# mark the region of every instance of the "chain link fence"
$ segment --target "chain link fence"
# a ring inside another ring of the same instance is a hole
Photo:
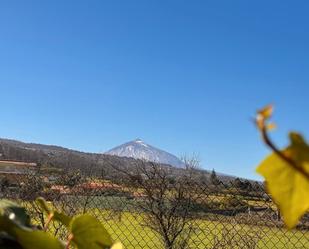
[[[88,173],[75,170],[48,172],[41,170],[31,170],[23,172],[0,172],[1,198],[9,198],[17,201],[26,207],[34,223],[43,228],[47,219],[33,201],[38,197],[43,197],[58,209],[70,215],[81,213],[89,213],[101,220],[114,239],[122,242],[126,248],[151,248],[174,249],[196,248],[207,249],[240,248],[250,249],[257,248],[309,248],[309,218],[307,214],[293,231],[285,229],[278,209],[266,192],[262,183],[236,178],[217,176],[215,172],[206,172],[192,168],[174,171],[167,167],[140,162],[134,167],[127,169],[114,167],[115,171],[114,177],[108,177],[103,174],[93,171]],[[55,221],[50,227],[50,232],[63,239],[67,236],[65,228]]]

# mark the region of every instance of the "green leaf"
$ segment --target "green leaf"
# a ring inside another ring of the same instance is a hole
[[[27,213],[25,208],[22,207],[11,201],[5,199],[0,201],[0,215],[1,215],[5,216],[14,221],[14,222],[24,226],[30,226],[30,218]]]
[[[41,197],[37,198],[35,202],[36,202],[41,209],[43,211],[47,213],[48,214],[50,214],[52,211],[50,207],[48,205],[45,199]]]
[[[62,243],[51,235],[43,231],[39,230],[34,230],[16,223],[12,220],[5,216],[0,216],[0,231],[5,232],[13,238],[25,249],[64,249],[64,244]]]
[[[16,231],[17,241],[22,245],[24,249],[63,249],[65,248],[64,244],[48,233],[45,232],[40,230],[28,231],[26,231],[21,229],[17,229]]]
[[[305,212],[309,210],[309,181],[307,176],[298,170],[294,168],[288,163],[274,153],[269,156],[258,166],[257,171],[260,174],[266,179],[268,190],[272,196],[273,199],[278,206],[283,216],[285,223],[288,228],[292,228],[296,226],[299,220]],[[294,133],[290,133],[290,138],[291,144],[281,152],[295,162],[298,168],[309,174],[309,147],[301,135]]]
[[[84,215],[75,216],[72,220],[70,226],[70,230],[73,235],[73,243],[80,249],[95,249],[110,248],[112,245],[112,241],[110,235],[100,222],[95,218],[86,214]]]
[[[50,208],[48,204],[42,197],[36,199],[36,202],[42,210],[43,211],[47,213],[48,215],[52,217],[52,219],[60,222],[68,228],[71,221],[71,217],[70,217],[63,213],[56,211],[58,210],[53,210],[51,206]]]
[[[53,220],[59,221],[60,222],[68,228],[72,219],[72,218],[60,212],[56,211],[54,211],[53,213],[54,217],[53,215]]]

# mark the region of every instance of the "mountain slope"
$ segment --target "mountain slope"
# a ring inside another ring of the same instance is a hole
[[[105,154],[111,155],[115,155],[121,157],[126,157],[138,159],[143,159],[149,161],[165,164],[166,164],[177,167],[182,167],[185,165],[184,164],[180,159],[173,155],[167,152],[150,145],[146,143],[140,139],[136,139],[136,140],[125,143],[114,148],[104,153]]]
[[[0,138],[0,160],[21,161],[27,163],[36,163],[48,168],[73,169],[84,171],[87,173],[104,175],[105,179],[112,179],[117,178],[118,173],[115,168],[123,168],[127,170],[134,166],[136,161],[136,157],[142,158],[146,159],[144,155],[150,155],[147,160],[157,161],[161,160],[161,163],[172,165],[177,165],[177,167],[172,167],[170,173],[173,175],[177,175],[181,174],[183,170],[182,163],[178,158],[162,150],[156,148],[145,143],[139,139],[122,145],[110,150],[107,154],[97,153],[88,153],[53,145],[48,145],[33,143],[27,143],[15,140]],[[228,175],[216,172],[218,177],[225,183],[235,179],[235,176]],[[203,169],[197,169],[196,171],[203,175],[210,175],[210,171]],[[127,147],[124,145],[131,145],[130,154],[125,154],[125,149],[121,150],[122,146]],[[118,153],[120,156],[116,155],[115,150],[119,149]],[[141,148],[135,152],[134,148]]]
[[[30,143],[25,143],[20,141],[0,138],[0,160],[7,160],[37,163],[45,167],[55,167],[65,169],[76,169],[84,171],[92,170],[94,172],[104,172],[109,175],[115,170],[110,166],[115,165],[119,167],[128,167],[133,159],[101,154],[102,153],[87,153],[53,145],[49,145]]]

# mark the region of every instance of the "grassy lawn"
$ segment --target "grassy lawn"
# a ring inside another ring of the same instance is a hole
[[[254,226],[239,224],[232,224],[221,222],[216,222],[204,220],[195,220],[194,223],[195,230],[190,243],[193,248],[212,248],[216,236],[219,240],[225,228],[235,240],[240,240],[249,234],[253,237],[259,237],[257,248],[285,248],[289,249],[300,248],[309,248],[309,232],[295,231],[297,230],[290,231],[283,229]],[[115,217],[114,218],[106,211],[101,211],[97,209],[88,210],[100,219],[111,234],[114,240],[119,240],[124,244],[126,248],[163,248],[159,238],[155,233],[146,227],[142,226],[143,220],[143,215],[136,215],[129,212],[124,212],[122,215],[121,221]]]
[[[257,226],[224,222],[211,221],[203,219],[197,219],[193,221],[194,230],[190,242],[191,248],[205,249],[213,247],[215,239],[222,240],[222,237],[228,237],[232,238],[232,242],[239,241],[248,241],[257,239],[257,248],[276,248],[280,249],[309,248],[309,232],[295,230],[289,231],[283,228],[278,228],[262,226]],[[102,223],[112,236],[115,241],[121,241],[127,249],[158,248],[158,249],[163,248],[160,237],[148,228],[141,224],[145,224],[145,215],[127,211],[121,212],[121,219],[119,219],[119,213],[111,211],[111,209],[106,207],[94,208],[87,209],[87,212],[101,220]],[[241,247],[221,247],[219,248],[243,248]],[[30,203],[24,202],[28,208]]]

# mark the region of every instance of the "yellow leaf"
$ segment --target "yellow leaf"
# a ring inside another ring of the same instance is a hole
[[[122,243],[118,242],[116,242],[116,243],[112,245],[111,249],[123,249],[123,247]]]
[[[309,178],[294,168],[292,166],[274,153],[269,156],[258,166],[257,171],[260,174],[266,179],[268,191],[269,191],[275,203],[278,205],[283,217],[285,223],[288,228],[292,228],[296,226],[299,220],[305,212],[309,210]],[[297,166],[309,174],[309,147],[301,136],[296,133],[291,133],[290,136],[291,144],[285,149],[282,152],[296,163]]]
[[[262,109],[258,111],[258,114],[262,116],[264,119],[268,119],[272,116],[273,110],[273,105],[269,105],[267,106]]]

